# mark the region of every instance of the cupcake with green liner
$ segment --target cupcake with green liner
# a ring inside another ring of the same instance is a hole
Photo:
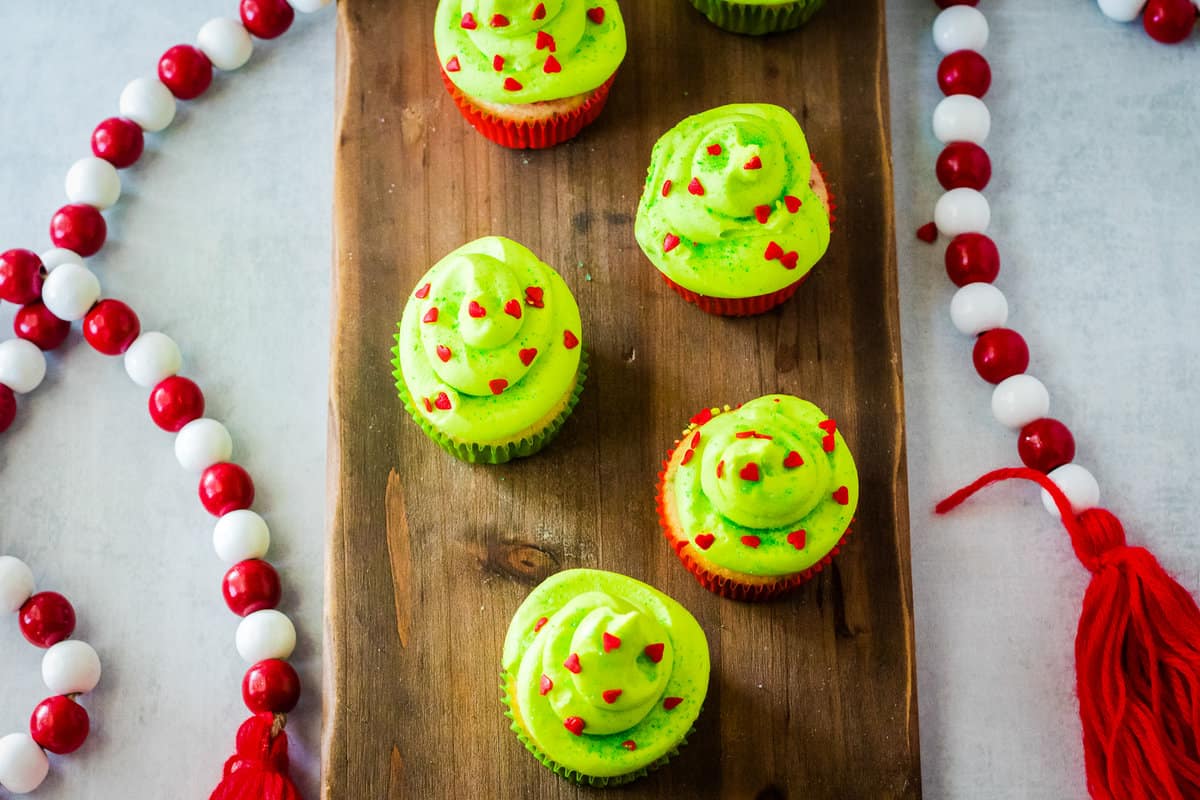
[[[783,594],[808,580],[836,555],[848,534],[859,500],[859,483],[854,460],[834,421],[810,402],[788,395],[767,395],[733,409],[707,409],[696,415],[680,440],[671,448],[660,477],[657,500],[659,518],[666,536],[685,566],[710,591],[737,600],[764,600]]]
[[[601,113],[617,70],[625,57],[627,44],[624,23],[616,0],[440,0],[435,17],[435,44],[444,82],[464,117],[487,138],[509,148],[546,148],[572,138]]]
[[[595,787],[625,784],[666,763],[686,741],[701,710],[707,691],[710,667],[707,639],[697,621],[680,604],[648,585],[619,574],[587,569],[559,572],[535,588],[516,612],[505,639],[502,661],[503,701],[517,737],[542,763],[564,778]]]
[[[804,24],[824,6],[826,0],[691,0],[692,4],[712,22],[719,27],[734,33],[753,35],[762,35],[796,29]]]
[[[468,243],[443,258],[418,281],[405,307],[393,351],[396,385],[405,407],[424,432],[454,456],[469,462],[500,463],[537,452],[556,434],[577,403],[588,370],[579,309],[562,277],[523,246],[506,238],[491,236]]]
[[[656,143],[635,222],[635,235],[644,253],[678,294],[710,313],[737,316],[762,313],[790,298],[829,246],[832,202],[821,172],[812,161],[803,131],[788,110],[770,104],[736,104],[719,107],[684,119]]]

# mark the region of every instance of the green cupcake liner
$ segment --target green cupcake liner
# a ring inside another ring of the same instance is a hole
[[[741,3],[730,0],[691,0],[692,4],[713,23],[723,29],[734,33],[750,35],[762,35],[792,30],[803,25],[824,6],[826,0],[796,0],[775,5],[764,5]]]
[[[439,445],[442,449],[459,459],[469,463],[502,464],[514,459],[534,455],[549,443],[559,431],[578,403],[587,377],[589,362],[586,350],[581,350],[580,363],[574,387],[566,405],[550,424],[534,435],[500,445],[484,445],[456,440],[438,430],[421,414],[404,382],[400,368],[399,347],[392,347],[395,384],[404,408],[426,435]]]
[[[504,716],[512,721],[510,728],[516,735],[521,744],[545,766],[557,775],[571,782],[596,788],[615,787],[625,785],[646,776],[662,767],[678,754],[681,748],[685,746],[696,730],[693,726],[672,750],[652,763],[633,772],[622,775],[609,777],[593,776],[563,765],[555,761],[538,748],[515,719],[511,708],[508,687],[511,679],[507,670],[501,670],[501,701],[505,708]]]

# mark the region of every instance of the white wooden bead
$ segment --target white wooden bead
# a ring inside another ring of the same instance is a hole
[[[978,282],[965,285],[957,290],[951,301],[950,314],[952,322],[958,331],[964,335],[975,336],[986,331],[1005,326],[1009,311],[1006,296],[991,283]]]
[[[0,342],[0,383],[5,385],[18,394],[24,394],[32,391],[40,385],[46,374],[46,363],[44,354],[37,346],[24,339],[16,338]]]
[[[40,258],[47,272],[51,271],[60,266],[67,263],[75,264],[79,266],[83,266],[83,260],[76,252],[63,248],[53,248],[41,253]]]
[[[188,423],[178,432],[175,442],[175,454],[182,468],[199,474],[213,464],[230,461],[232,455],[233,445],[231,437],[224,425],[214,419],[202,418]]]
[[[934,211],[934,222],[941,234],[952,237],[962,233],[972,232],[985,233],[990,225],[990,206],[985,196],[975,189],[960,187],[945,192],[936,203]]]
[[[264,519],[254,511],[247,509],[231,511],[222,516],[215,525],[213,536],[214,549],[221,560],[227,563],[237,563],[244,560],[262,558],[268,551],[270,540],[269,529]]]
[[[79,160],[70,168],[66,176],[65,187],[66,195],[71,202],[87,204],[101,210],[111,207],[118,201],[121,191],[121,183],[116,167],[101,158],[88,157]]]
[[[1047,416],[1049,412],[1050,398],[1045,386],[1035,377],[1024,374],[1010,376],[994,388],[991,404],[994,417],[1002,424],[1012,429],[1019,429],[1033,421]]]
[[[130,378],[140,386],[151,388],[164,379],[178,373],[182,365],[182,358],[178,345],[169,337],[161,332],[143,332],[133,343],[125,353],[124,360],[125,369]]]
[[[75,639],[69,639],[54,644],[44,654],[41,667],[43,681],[52,694],[62,695],[91,692],[100,680],[102,669],[98,654],[88,643]]]
[[[288,0],[289,4],[297,11],[303,13],[313,13],[329,5],[333,0]]]
[[[0,786],[15,794],[24,794],[36,790],[43,782],[49,772],[49,760],[41,748],[28,733],[14,733],[0,738]]]
[[[1148,0],[1098,0],[1098,6],[1104,15],[1118,22],[1130,22],[1138,18]],[[1197,0],[1197,5],[1200,6],[1200,0]]]
[[[158,132],[169,126],[176,114],[176,100],[168,88],[157,78],[143,77],[131,81],[120,94],[119,106],[121,115],[132,120],[148,132]]]
[[[1072,510],[1076,515],[1084,511],[1099,506],[1100,490],[1097,480],[1086,468],[1074,463],[1069,463],[1053,470],[1046,475],[1064,492],[1070,502]],[[1057,507],[1049,493],[1042,489],[1041,495],[1042,503],[1049,513],[1056,517],[1060,516]]]
[[[29,567],[21,560],[11,556],[0,556],[0,612],[15,613],[34,592],[35,588],[34,576]]]
[[[945,55],[960,50],[969,50],[980,51],[986,46],[989,35],[989,27],[985,16],[975,7],[964,5],[953,5],[941,11],[935,19],[932,29],[935,46]]]
[[[82,319],[100,298],[101,290],[99,280],[89,269],[73,262],[67,261],[48,274],[43,284],[42,299],[47,308],[60,319],[73,322]]]
[[[932,119],[933,132],[938,140],[943,143],[966,141],[981,145],[985,142],[990,132],[990,112],[982,99],[966,94],[949,95],[942,99],[935,108]],[[966,6],[955,6],[951,8],[961,8]]]
[[[238,69],[248,61],[253,51],[253,42],[250,35],[239,21],[228,18],[214,18],[203,25],[197,36],[198,47],[219,70],[230,71]]]
[[[250,614],[241,620],[236,633],[236,646],[239,653],[245,661],[252,664],[265,659],[286,659],[292,654],[296,643],[296,633],[293,623],[285,614],[274,609],[264,609]]]

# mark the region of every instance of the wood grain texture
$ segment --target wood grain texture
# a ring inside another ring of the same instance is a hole
[[[631,48],[604,115],[576,141],[547,152],[509,153],[469,130],[440,83],[430,29],[435,0],[341,0],[340,19],[330,492],[324,797],[330,800],[369,798],[576,798],[601,794],[560,781],[522,750],[501,712],[497,677],[501,644],[509,619],[532,585],[559,569],[584,565],[621,572],[658,586],[690,608],[709,635],[714,669],[709,698],[691,742],[666,769],[619,792],[625,798],[806,798],[919,798],[920,785],[882,0],[835,1],[803,31],[762,41],[718,32],[681,0],[632,0],[624,3]],[[581,403],[556,443],[535,458],[496,468],[471,467],[446,456],[407,419],[391,385],[388,347],[408,292],[433,261],[466,241],[493,232],[522,241],[560,271],[580,302],[592,369]],[[774,390],[806,396],[836,417],[859,462],[863,489],[855,535],[831,568],[788,600],[757,607],[724,601],[705,591],[685,572],[655,526],[653,492],[660,461],[692,413],[706,405],[741,402]],[[661,133],[688,114],[733,101],[774,101],[795,111],[840,205],[830,252],[794,300],[758,319],[722,320],[697,311],[668,290],[634,243],[632,223],[652,145]]]

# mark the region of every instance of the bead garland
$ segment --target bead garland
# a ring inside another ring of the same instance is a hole
[[[213,83],[214,71],[236,71],[251,58],[255,39],[275,39],[289,30],[297,11],[311,14],[333,0],[240,0],[240,19],[216,18],[201,27],[195,44],[170,47],[159,60],[156,77],[135,78],[119,95],[119,115],[102,121],[91,135],[91,155],[72,164],[64,182],[68,203],[53,215],[49,229],[52,248],[39,255],[23,248],[0,253],[0,298],[21,306],[13,319],[16,338],[0,342],[0,434],[10,427],[19,408],[15,396],[32,393],[43,381],[47,367],[44,353],[62,346],[73,322],[80,322],[85,341],[104,356],[122,356],[126,372],[135,383],[150,390],[147,409],[156,426],[175,435],[175,456],[184,469],[199,476],[198,495],[204,508],[218,518],[213,533],[214,550],[230,566],[222,581],[222,594],[228,609],[241,618],[234,640],[239,655],[250,665],[242,680],[242,698],[253,716],[238,733],[238,754],[227,763],[225,779],[213,797],[238,796],[257,777],[250,773],[274,773],[288,786],[284,723],[300,697],[300,680],[289,659],[297,641],[293,622],[278,609],[282,585],[275,569],[264,559],[271,539],[266,521],[251,509],[255,485],[245,469],[232,462],[233,440],[220,421],[204,417],[205,399],[197,383],[180,375],[182,356],[178,345],[163,332],[142,331],[138,316],[128,304],[102,295],[99,279],[83,262],[104,248],[108,227],[101,212],[120,201],[120,170],[134,166],[144,152],[145,134],[162,132],[173,122],[178,101],[199,99]],[[49,592],[34,593],[33,572],[20,560],[0,556],[0,606],[20,613],[22,633],[36,646],[48,648],[42,666],[44,680],[54,695],[36,706],[28,735],[21,733],[0,738],[0,786],[17,794],[34,791],[48,775],[47,752],[70,753],[82,745],[88,733],[88,716],[74,696],[93,690],[100,677],[100,659],[86,642],[68,639],[75,626],[74,610],[63,596]]]

